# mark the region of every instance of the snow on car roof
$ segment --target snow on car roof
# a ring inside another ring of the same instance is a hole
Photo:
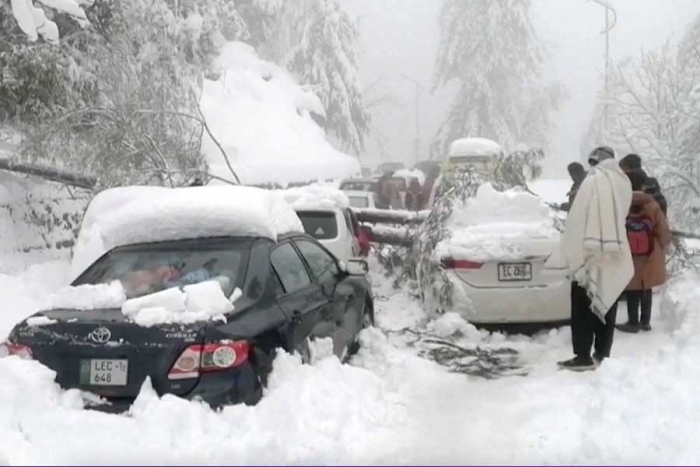
[[[322,208],[332,209],[333,208],[344,209],[349,207],[350,203],[346,193],[334,187],[325,185],[316,184],[303,187],[293,188],[279,191],[284,199],[296,210],[306,210]]]
[[[72,271],[75,277],[103,254],[115,247],[134,244],[194,238],[228,236],[265,237],[274,240],[280,235],[292,232],[303,232],[303,227],[295,212],[279,193],[250,187],[226,186],[207,186],[203,187],[174,188],[154,187],[125,187],[106,190],[97,195],[90,204],[85,214],[74,253]]]
[[[450,150],[450,156],[491,156],[500,154],[503,152],[503,148],[496,142],[485,138],[465,138],[454,141],[451,145]]]
[[[539,198],[527,192],[516,189],[498,193],[491,184],[484,184],[479,189],[476,196],[463,202],[455,202],[452,214],[446,222],[445,226],[451,234],[436,246],[436,256],[438,260],[448,257],[478,261],[487,261],[495,259],[523,259],[523,254],[549,254],[560,235],[554,224],[554,218],[551,208]]]

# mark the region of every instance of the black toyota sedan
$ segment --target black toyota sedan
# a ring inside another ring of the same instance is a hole
[[[96,261],[71,285],[106,284],[120,279],[129,299],[204,280],[218,280],[228,298],[239,288],[243,294],[235,300],[235,310],[225,316],[225,320],[143,327],[128,320],[120,309],[88,310],[56,309],[42,312],[16,326],[0,349],[0,353],[35,359],[56,372],[56,380],[63,388],[78,388],[100,396],[109,403],[96,408],[116,412],[126,410],[135,399],[148,376],[158,394],[172,394],[188,399],[205,401],[213,407],[239,403],[253,404],[260,399],[277,349],[299,352],[306,361],[310,358],[309,341],[317,338],[332,337],[335,355],[344,359],[358,350],[358,333],[374,321],[371,289],[366,277],[367,263],[356,259],[342,265],[314,239],[303,233],[280,237],[277,242],[261,238],[205,238],[134,245],[116,248]]]

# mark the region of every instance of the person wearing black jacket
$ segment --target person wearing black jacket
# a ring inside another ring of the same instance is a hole
[[[569,192],[567,193],[568,201],[567,203],[563,203],[560,207],[561,210],[568,212],[581,185],[586,177],[587,173],[583,165],[577,162],[569,164],[567,168],[569,174],[573,182],[572,186]]]

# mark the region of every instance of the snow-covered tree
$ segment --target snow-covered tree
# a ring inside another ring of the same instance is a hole
[[[544,55],[533,28],[531,14],[532,0],[444,0],[440,16],[441,42],[436,65],[435,87],[445,86],[453,82],[459,83],[459,88],[451,109],[433,144],[433,152],[444,153],[453,140],[467,136],[487,137],[511,148],[527,139],[530,145],[546,146],[548,115],[552,105],[558,104],[558,97],[544,90],[538,90],[540,73]],[[531,118],[535,109],[539,116],[539,122],[533,126]]]
[[[276,62],[285,61],[289,69],[298,76],[300,82],[309,87],[321,99],[326,113],[324,122],[326,130],[337,137],[346,149],[359,153],[363,150],[365,138],[370,130],[371,115],[366,105],[358,75],[358,61],[355,49],[359,37],[356,26],[348,15],[340,6],[337,0],[300,0],[284,2],[278,15],[274,34],[264,48],[264,56]]]
[[[40,36],[45,41],[52,44],[57,44],[59,40],[59,30],[57,24],[48,17],[46,12],[43,8],[35,6],[32,0],[11,0],[11,8],[18,25],[30,41],[37,41]],[[38,0],[37,3],[48,9],[52,9],[57,12],[65,14],[71,17],[79,23],[81,27],[86,27],[89,23],[82,6],[92,4],[93,0]]]

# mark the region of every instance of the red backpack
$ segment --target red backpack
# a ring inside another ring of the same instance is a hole
[[[631,214],[627,217],[626,224],[627,235],[632,255],[635,256],[650,256],[654,250],[654,225],[651,219],[643,212],[636,214]]]

